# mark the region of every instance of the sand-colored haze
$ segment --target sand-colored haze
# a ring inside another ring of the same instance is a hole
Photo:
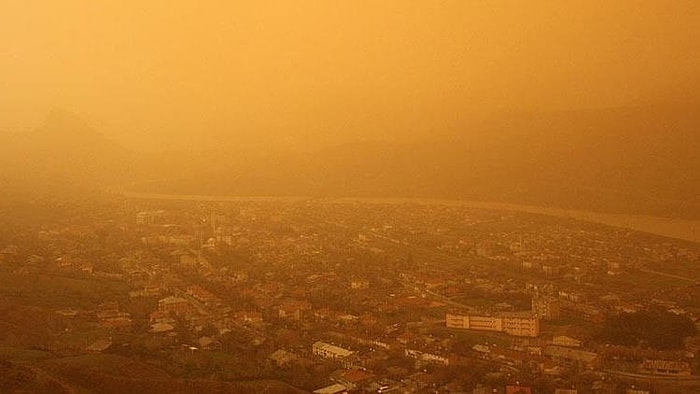
[[[152,150],[226,144],[269,145],[285,148],[303,148],[363,139],[414,140],[437,134],[468,133],[474,114],[502,111],[539,111],[604,107],[693,100],[690,92],[697,91],[699,70],[700,4],[694,1],[497,1],[183,1],[4,0],[0,6],[0,131],[20,131],[37,125],[50,107],[75,111],[108,136],[134,150]]]

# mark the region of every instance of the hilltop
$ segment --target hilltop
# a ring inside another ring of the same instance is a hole
[[[126,149],[115,143],[93,128],[77,115],[61,110],[52,110],[37,129],[22,133],[0,134],[0,186],[10,195],[31,196],[39,194],[79,195],[85,191],[93,189],[96,185],[112,183],[129,178],[133,172],[134,155]]]

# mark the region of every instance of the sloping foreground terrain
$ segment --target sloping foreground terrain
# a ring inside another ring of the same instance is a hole
[[[257,392],[280,393],[299,393],[303,392],[281,382],[268,380],[237,382],[225,382],[196,379],[177,379],[170,377],[168,373],[154,366],[117,355],[86,355],[30,361],[31,352],[16,350],[12,356],[15,360],[0,360],[0,392],[5,393],[26,392],[71,393],[188,393],[196,392],[207,393],[244,393]],[[6,348],[4,352],[8,356]]]

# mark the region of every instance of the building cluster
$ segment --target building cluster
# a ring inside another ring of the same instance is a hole
[[[516,315],[507,313],[493,316],[464,315],[450,314],[446,314],[445,321],[448,328],[484,331],[501,332],[512,336],[529,337],[537,337],[540,333],[540,318],[530,315]]]
[[[632,232],[556,218],[443,205],[353,203],[308,201],[260,201],[205,204],[130,202],[115,215],[112,237],[94,235],[89,225],[42,229],[41,240],[56,250],[55,255],[28,257],[14,266],[23,249],[2,244],[2,263],[24,273],[47,268],[66,276],[119,284],[127,291],[103,300],[89,311],[113,348],[140,341],[156,349],[152,357],[195,357],[202,352],[216,352],[246,364],[245,373],[262,373],[248,378],[294,379],[308,369],[316,372],[295,384],[315,392],[374,391],[466,391],[516,388],[525,393],[535,381],[547,381],[570,393],[572,371],[586,371],[589,392],[595,385],[609,387],[612,375],[695,377],[699,342],[690,341],[682,353],[643,353],[633,347],[611,347],[594,341],[591,327],[620,312],[638,310],[646,303],[695,319],[692,289],[665,291],[631,284],[627,276],[655,275],[661,262],[677,260],[690,265],[700,261],[697,246],[665,241],[638,242]],[[91,243],[116,242],[109,265],[105,256],[89,254]],[[78,319],[85,307],[56,308],[65,317]],[[612,360],[624,360],[626,369],[614,370]],[[528,385],[515,384],[520,379],[528,379]],[[459,371],[481,371],[474,376]]]

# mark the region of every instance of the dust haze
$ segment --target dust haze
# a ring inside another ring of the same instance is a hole
[[[0,392],[61,392],[500,393],[683,393],[700,391],[700,98],[700,4],[696,1],[566,1],[378,0],[374,1],[2,0],[0,12]]]
[[[577,1],[554,5],[546,2],[413,1],[345,2],[278,1],[240,2],[211,1],[198,4],[188,1],[111,2],[68,1],[52,2],[4,1],[1,14],[0,131],[21,131],[35,127],[52,107],[75,112],[110,138],[131,149],[146,151],[227,145],[302,149],[361,140],[415,141],[440,135],[465,135],[475,132],[472,122],[481,115],[497,112],[540,112],[684,102],[698,98],[700,55],[695,41],[700,31],[700,7],[694,1],[660,2],[601,2]]]

